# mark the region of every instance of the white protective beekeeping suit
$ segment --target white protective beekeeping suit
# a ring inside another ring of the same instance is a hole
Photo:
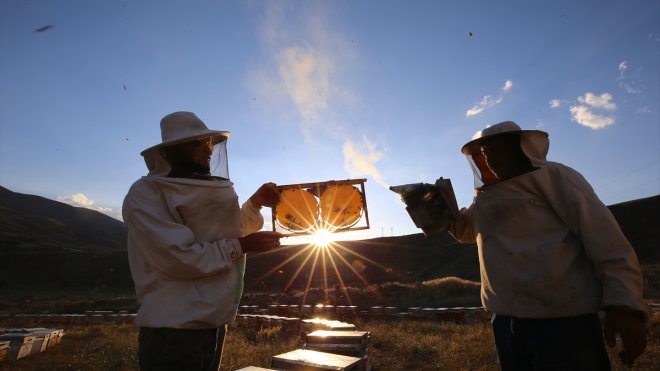
[[[233,320],[242,293],[245,256],[238,241],[239,237],[258,231],[263,226],[263,218],[258,210],[248,201],[240,208],[236,193],[226,171],[226,139],[231,135],[227,132],[210,131],[193,113],[177,112],[161,120],[163,142],[142,152],[150,173],[134,183],[125,198],[122,211],[128,234],[128,258],[140,308],[136,323],[144,327],[199,328],[219,327]],[[213,137],[215,146],[211,163],[212,175],[218,176],[213,180],[166,177],[171,167],[161,154],[161,148],[188,140]],[[168,118],[177,122],[176,129],[168,125]]]
[[[449,230],[458,241],[478,244],[482,285],[482,301],[485,307],[496,314],[524,318],[558,318],[592,313],[608,306],[620,306],[632,309],[644,316],[648,316],[648,306],[642,298],[642,277],[635,253],[608,208],[600,201],[587,181],[576,171],[566,166],[546,160],[549,144],[547,133],[536,130],[521,130],[514,122],[504,122],[486,129],[478,134],[462,148],[475,174],[475,194],[472,206],[461,210],[459,221]],[[494,135],[519,133],[522,150],[536,170],[499,182],[488,168],[480,151],[480,140]]]

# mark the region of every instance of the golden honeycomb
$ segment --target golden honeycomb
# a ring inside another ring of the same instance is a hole
[[[281,191],[280,195],[280,199],[276,207],[276,220],[282,227],[290,231],[297,232],[303,232],[312,228],[316,223],[319,213],[318,201],[314,195],[307,191],[299,188],[289,188]]]
[[[333,185],[324,190],[320,197],[320,210],[322,220],[332,227],[340,229],[350,227],[360,220],[364,207],[363,198],[361,192],[354,186],[345,184],[341,185]]]

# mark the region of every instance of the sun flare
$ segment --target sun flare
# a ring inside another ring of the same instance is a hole
[[[314,247],[324,248],[330,245],[334,240],[334,234],[329,231],[325,229],[319,229],[310,236],[312,245],[316,246]]]

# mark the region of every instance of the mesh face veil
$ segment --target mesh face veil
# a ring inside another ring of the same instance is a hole
[[[227,153],[227,142],[228,141],[224,140],[220,142],[215,144],[213,148],[210,160],[210,175],[212,176],[221,178],[229,180],[228,160]]]

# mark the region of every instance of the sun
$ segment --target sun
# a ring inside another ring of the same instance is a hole
[[[330,245],[334,240],[334,234],[329,231],[325,229],[318,229],[310,236],[311,242],[315,247],[324,248]]]

